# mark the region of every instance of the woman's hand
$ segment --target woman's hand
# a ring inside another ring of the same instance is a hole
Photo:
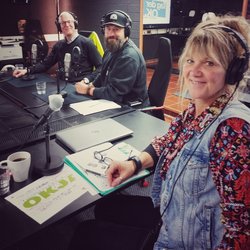
[[[117,161],[113,161],[110,165],[110,166],[106,172],[106,173],[110,187],[114,187],[118,185],[126,180],[134,174],[135,170],[135,166],[133,161],[125,161],[121,162]]]

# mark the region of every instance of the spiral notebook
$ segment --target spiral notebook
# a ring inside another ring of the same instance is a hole
[[[77,152],[102,143],[106,142],[110,142],[133,134],[133,131],[116,121],[110,118],[102,120],[86,124],[82,124],[77,126],[60,131],[56,133],[56,137],[59,142],[63,144],[74,152]]]

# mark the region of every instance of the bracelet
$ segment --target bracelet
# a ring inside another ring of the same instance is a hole
[[[142,168],[142,163],[139,157],[137,156],[133,156],[129,158],[128,157],[128,161],[133,161],[135,164],[136,168],[134,174],[137,174]]]

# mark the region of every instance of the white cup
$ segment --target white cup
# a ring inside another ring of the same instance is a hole
[[[46,92],[46,82],[44,81],[38,81],[40,82],[36,82],[36,87],[38,95],[39,94],[45,94]]]
[[[11,171],[13,178],[15,182],[22,182],[28,179],[29,171],[31,163],[31,156],[29,152],[24,151],[20,151],[12,154],[8,156],[7,160],[5,160],[0,162],[0,166],[5,165],[7,165],[7,168]]]

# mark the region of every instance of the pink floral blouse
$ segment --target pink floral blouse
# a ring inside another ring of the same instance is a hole
[[[218,127],[214,135],[210,145],[210,167],[212,171],[212,175],[221,199],[222,215],[222,222],[225,226],[225,231],[222,242],[217,249],[232,249],[237,250],[239,249],[250,250],[250,124],[239,118],[230,118],[221,123]],[[164,148],[168,147],[168,153],[161,171],[162,178],[164,178],[171,162],[185,143],[191,138],[195,131],[202,131],[218,114],[226,104],[228,99],[223,96],[218,99],[199,116],[195,119],[195,105],[191,103],[188,108],[183,114],[178,116],[171,124],[168,133],[162,137],[158,137],[153,140],[152,145],[159,157]]]

